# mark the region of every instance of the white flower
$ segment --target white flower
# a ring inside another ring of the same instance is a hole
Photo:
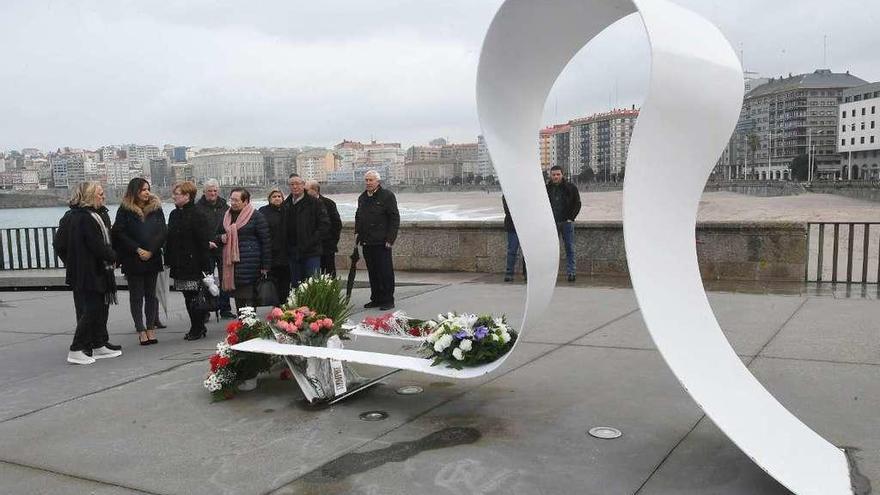
[[[430,343],[433,343],[437,341],[439,337],[440,332],[432,332],[427,336],[426,341]]]
[[[501,335],[502,343],[506,344],[507,343],[510,341],[511,337],[509,333],[505,331]]]
[[[498,341],[500,338],[498,334],[496,333],[492,333],[491,335],[491,339],[494,341]]]
[[[501,317],[497,317],[493,319],[493,321],[496,327],[503,327],[504,325],[503,318]]]
[[[459,347],[462,351],[466,352],[471,350],[472,348],[472,341],[468,339],[465,339],[460,342]]]
[[[463,351],[459,348],[457,348],[453,350],[453,356],[458,360],[463,360],[464,358]]]
[[[437,328],[438,324],[438,323],[432,320],[428,320],[424,322],[424,326],[429,329],[433,329]]]
[[[444,334],[438,338],[434,345],[434,350],[437,352],[442,352],[451,345],[453,341],[453,337],[448,334]]]

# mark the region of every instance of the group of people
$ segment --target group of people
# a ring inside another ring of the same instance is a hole
[[[566,255],[566,277],[569,282],[575,282],[576,276],[574,222],[581,209],[581,200],[577,186],[564,178],[562,167],[557,165],[550,168],[548,184],[546,188],[558,235],[562,238]],[[504,281],[509,282],[514,280],[515,267],[520,249],[519,239],[505,199],[502,195],[502,204],[504,212],[504,224],[507,235],[507,254],[505,276]],[[523,258],[522,263],[523,278],[527,278],[526,264]]]
[[[221,316],[233,318],[231,298],[238,308],[256,305],[255,286],[262,277],[274,283],[281,300],[291,289],[318,272],[336,276],[335,258],[343,225],[335,202],[321,194],[320,185],[292,173],[288,180],[290,194],[285,198],[280,188],[269,191],[267,205],[257,209],[252,205],[250,192],[241,186],[232,189],[227,200],[221,197],[217,180],[206,180],[202,197],[196,200],[197,186],[189,180],[175,184],[171,192],[175,207],[166,220],[159,197],[152,193],[148,180],[136,178],[129,183],[113,224],[104,203],[104,190],[98,182],[82,182],[72,192],[69,211],[62,217],[53,244],[66,269],[66,283],[72,288],[77,324],[67,361],[74,364],[92,364],[97,359],[121,356],[121,346],[109,342],[107,328],[109,305],[116,303],[115,267],[120,266],[128,284],[130,309],[140,345],[157,344],[156,330],[166,327],[160,322],[157,280],[167,266],[175,290],[182,292],[191,325],[184,339],[196,340],[206,336],[208,312],[202,303],[205,279],[216,270],[222,285],[218,304]],[[381,186],[381,176],[374,170],[364,174],[365,190],[359,197],[355,220],[355,240],[362,248],[370,280],[371,298],[364,308],[394,308],[394,276],[391,250],[397,236],[400,219],[395,195]]]

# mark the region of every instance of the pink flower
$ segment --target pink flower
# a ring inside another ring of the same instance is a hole
[[[284,311],[277,307],[274,307],[270,312],[267,317],[268,320],[275,320],[280,318],[284,316]]]
[[[326,328],[331,328],[333,327],[333,323],[332,319],[328,318],[325,318],[323,321],[323,326],[328,327]]]
[[[309,325],[310,329],[314,332],[318,332],[320,327],[317,322],[314,322]]]
[[[298,316],[295,321],[294,323],[296,327],[301,327],[303,322],[303,318],[300,316]]]

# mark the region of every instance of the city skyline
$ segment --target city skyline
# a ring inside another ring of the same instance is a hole
[[[8,25],[0,33],[0,43],[13,47],[0,70],[0,108],[5,108],[0,127],[0,149],[79,147],[93,149],[111,143],[173,143],[191,146],[272,147],[330,146],[342,139],[389,141],[418,144],[439,136],[461,143],[479,134],[473,92],[477,60],[484,30],[501,0],[410,3],[397,0],[367,4],[340,0],[306,5],[270,1],[259,5],[219,5],[209,2],[156,5],[97,1],[80,6],[45,2],[11,2],[7,7]],[[745,60],[745,68],[771,78],[828,67],[838,73],[848,70],[868,81],[880,81],[880,63],[871,52],[880,5],[849,1],[832,5],[811,0],[792,7],[751,0],[742,2],[684,0],[676,2],[701,14],[718,25]],[[647,71],[647,42],[636,16],[615,24],[575,57],[560,77],[545,106],[544,125],[617,107],[641,106]]]

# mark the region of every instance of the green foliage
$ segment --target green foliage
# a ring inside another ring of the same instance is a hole
[[[296,288],[288,302],[281,309],[292,310],[306,305],[310,310],[332,319],[340,329],[342,324],[351,316],[352,308],[350,301],[343,288],[340,279],[326,275],[315,275]]]

